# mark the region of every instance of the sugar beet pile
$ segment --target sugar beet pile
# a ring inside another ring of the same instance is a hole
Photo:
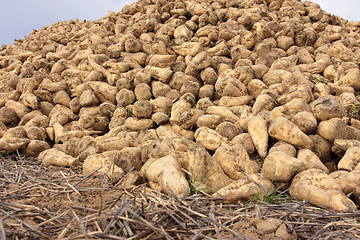
[[[73,20],[54,24],[32,33],[23,40],[18,40],[12,45],[3,45],[0,51],[0,153],[20,152],[26,155],[38,157],[44,165],[74,166],[81,163],[85,176],[95,171],[107,175],[112,182],[124,181],[128,185],[141,183],[145,179],[153,189],[180,196],[189,195],[189,182],[196,181],[201,183],[198,187],[228,202],[245,201],[282,183],[289,187],[292,197],[338,211],[355,210],[360,191],[360,121],[356,119],[360,105],[358,93],[360,89],[360,22],[350,22],[322,11],[317,4],[295,0],[172,0],[140,0],[118,12],[111,12],[105,17],[94,22]]]

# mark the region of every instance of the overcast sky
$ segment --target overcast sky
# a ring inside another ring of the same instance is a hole
[[[47,0],[1,0],[0,23],[0,47],[3,43],[8,44],[12,44],[15,39],[21,39],[28,35],[33,29],[40,29],[44,26],[48,26],[57,21],[63,21],[72,19],[87,20],[95,20],[107,15],[107,11],[120,11],[122,7],[136,1],[132,0],[61,0],[57,1]],[[353,20],[360,21],[360,14],[358,13],[360,9],[360,0],[313,0],[312,2],[319,3],[322,9],[326,11],[340,16],[348,20]]]

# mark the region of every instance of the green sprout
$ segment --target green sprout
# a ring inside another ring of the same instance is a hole
[[[190,103],[193,104],[194,102],[192,97],[190,96],[186,96],[186,99],[185,100]]]
[[[321,83],[321,82],[324,83],[329,82],[327,80],[321,77],[313,76],[311,76],[311,80],[314,84]]]
[[[359,121],[360,117],[360,103],[355,103],[357,104],[351,104],[347,106],[346,106],[345,110],[348,117],[351,118],[358,119]]]
[[[337,58],[331,57],[331,60],[333,64],[337,66],[342,64],[344,62],[340,60],[335,59]]]
[[[197,183],[197,182],[196,178],[200,175],[203,170],[202,168],[200,171],[195,177],[192,175],[189,181],[189,194],[190,196],[194,194],[199,191],[202,191],[210,189],[221,196],[223,196],[220,194],[214,189],[210,187],[203,188],[199,188],[199,186],[207,180],[213,175],[215,174],[217,170],[216,170],[209,175],[201,181]]]
[[[246,204],[252,201],[256,200],[257,202],[264,203],[271,203],[269,204],[276,203],[280,203],[287,202],[291,200],[291,197],[287,194],[285,193],[289,190],[281,191],[282,185],[274,189],[272,187],[265,192],[259,192],[261,191],[257,190],[258,193],[255,195],[244,204]],[[276,169],[275,167],[272,181],[272,185],[274,185],[275,173],[276,173]]]
[[[133,114],[133,113],[132,109],[128,108],[127,109],[127,113],[129,117],[135,116]]]
[[[279,190],[283,187],[281,186],[280,186],[273,190],[271,187],[262,197],[262,192],[259,192],[254,196],[248,202],[255,200],[258,202],[270,203],[270,204],[274,203],[278,203],[287,202],[291,200],[291,197],[283,191],[281,191]]]

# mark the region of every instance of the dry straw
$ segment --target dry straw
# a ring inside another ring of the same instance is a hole
[[[244,204],[227,204],[219,203],[216,199],[197,194],[184,198],[180,198],[176,196],[168,196],[150,189],[146,185],[142,185],[127,189],[109,184],[105,181],[102,185],[102,178],[95,173],[90,176],[81,176],[79,169],[73,169],[53,167],[44,169],[36,159],[22,157],[18,156],[3,156],[0,165],[0,239],[157,239],[249,239],[258,238],[267,239],[272,234],[261,232],[257,223],[267,219],[277,219],[282,222],[293,239],[331,239],[335,238],[348,239],[360,238],[359,212],[339,213],[309,205],[306,201],[302,202],[291,201],[284,203],[270,204],[262,202]]]

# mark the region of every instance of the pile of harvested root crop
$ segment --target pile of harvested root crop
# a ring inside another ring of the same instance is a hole
[[[84,175],[95,173],[102,175],[103,180],[116,186],[133,187],[146,182],[152,189],[180,199],[200,191],[225,203],[244,203],[250,200],[266,198],[276,192],[287,189],[293,199],[308,201],[312,204],[336,211],[356,211],[359,205],[360,187],[360,121],[356,118],[359,106],[360,74],[360,22],[350,22],[322,11],[318,5],[309,1],[291,0],[140,0],[118,12],[110,12],[106,17],[92,22],[75,20],[60,22],[31,33],[28,37],[0,49],[0,154],[17,152],[38,159],[44,166],[81,167]]]

